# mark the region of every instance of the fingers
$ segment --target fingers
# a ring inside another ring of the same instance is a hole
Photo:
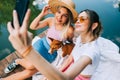
[[[7,27],[9,33],[11,34],[13,31],[13,25],[12,27],[11,22],[8,22]]]
[[[19,24],[18,18],[16,10],[13,10],[13,21],[14,27],[15,29],[19,29],[20,25]]]
[[[25,17],[23,21],[22,27],[25,31],[28,27],[28,24],[30,16],[31,10],[29,8],[26,13]]]
[[[49,6],[48,5],[49,10],[48,11],[49,14],[53,14],[51,10],[50,11],[51,7]]]
[[[31,10],[29,8],[27,11],[24,19],[23,22],[21,29],[23,33],[23,36],[22,37],[25,45],[27,45],[28,37],[26,36],[28,36],[27,32],[28,24],[30,16]]]
[[[27,36],[27,32],[24,32],[23,36],[22,36],[24,44],[25,46],[29,45],[27,43],[28,39]]]
[[[48,11],[50,8],[49,4],[48,6],[47,4],[43,9],[43,11]]]
[[[9,33],[17,32],[22,35],[22,36],[26,44],[27,42],[26,43],[27,37],[27,32],[28,24],[31,10],[30,12],[30,9],[28,9],[26,13],[25,18],[24,18],[22,26],[20,27],[17,14],[16,10],[13,11],[13,21],[14,29],[10,22],[8,22],[8,25],[7,23]]]
[[[50,6],[48,4],[46,7],[46,10],[49,10],[50,8]]]
[[[51,7],[49,5],[45,5],[44,8],[49,9]]]

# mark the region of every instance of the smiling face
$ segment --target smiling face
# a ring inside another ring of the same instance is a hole
[[[86,36],[92,37],[92,35],[94,39],[98,38],[99,37],[102,30],[102,26],[100,20],[99,21],[99,16],[96,12],[92,10],[87,9],[82,11],[81,11],[79,15],[76,23],[75,24],[75,32],[77,35],[81,35],[82,36],[83,34],[84,38]]]
[[[79,14],[77,21],[75,24],[75,31],[79,33],[79,34],[82,33],[86,33],[89,27],[89,22],[90,24],[89,19],[89,18],[87,14],[88,13],[83,12]]]
[[[62,25],[66,24],[69,17],[68,10],[67,9],[63,7],[59,7],[57,12],[55,14],[55,22],[58,24],[62,24]]]

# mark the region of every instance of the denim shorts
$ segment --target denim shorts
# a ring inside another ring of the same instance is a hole
[[[57,51],[56,51],[52,54],[48,53],[49,49],[50,49],[50,45],[48,43],[46,39],[46,37],[44,37],[38,40],[33,44],[33,48],[42,56],[49,62],[50,62],[50,63],[54,61],[57,56]]]

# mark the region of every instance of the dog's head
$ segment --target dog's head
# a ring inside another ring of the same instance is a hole
[[[63,46],[63,42],[58,40],[56,40],[52,38],[49,37],[50,41],[51,39],[50,50],[48,52],[51,54],[55,51],[59,49],[59,48]]]

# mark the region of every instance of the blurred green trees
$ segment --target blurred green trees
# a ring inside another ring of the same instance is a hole
[[[6,24],[7,22],[12,20],[12,11],[14,8],[15,4],[15,0],[0,0],[0,24]],[[40,12],[40,10],[36,9],[35,6],[32,5],[33,0],[30,0],[29,8],[30,8],[32,12],[31,14],[30,23]]]

